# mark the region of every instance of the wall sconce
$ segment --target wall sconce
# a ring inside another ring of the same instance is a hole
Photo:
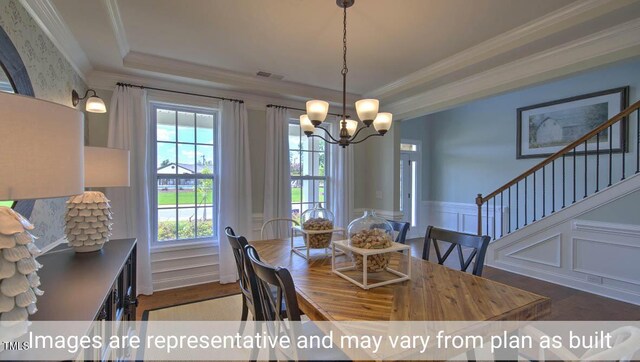
[[[88,89],[85,94],[81,99],[76,91],[77,90],[72,90],[72,103],[75,108],[81,100],[87,99],[85,108],[87,112],[98,113],[106,113],[106,107],[103,100],[99,97],[93,89]],[[91,91],[93,95],[89,96],[89,94]]]

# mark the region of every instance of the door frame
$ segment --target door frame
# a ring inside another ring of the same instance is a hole
[[[422,226],[423,223],[421,218],[422,214],[422,165],[423,161],[422,152],[422,141],[417,139],[401,138],[400,143],[415,144],[417,148],[416,152],[410,151],[400,151],[400,155],[405,154],[411,154],[416,156],[417,165],[415,171],[416,191],[413,195],[415,202],[415,207],[413,211],[416,222],[415,226],[411,227],[407,235],[407,239],[422,237],[424,233]]]

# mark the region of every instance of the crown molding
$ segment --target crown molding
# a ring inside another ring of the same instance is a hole
[[[123,23],[117,2],[117,0],[103,0],[103,4],[107,11],[114,35],[121,57],[123,58],[130,52],[130,47],[126,35]]]
[[[546,15],[458,53],[365,94],[366,97],[380,98],[382,100],[392,97],[400,93],[425,84],[433,80],[517,48],[554,33],[561,31],[577,24],[585,22],[617,9],[631,4],[634,0],[579,0]]]
[[[213,87],[260,94],[297,100],[322,99],[336,105],[342,103],[342,92],[335,90],[281,80],[262,78],[215,67],[191,63],[179,60],[131,51],[123,59],[124,67],[177,76],[190,79],[206,81]],[[351,104],[362,97],[355,94],[347,93],[347,103]]]
[[[194,84],[188,80],[168,76],[156,77],[155,75],[139,74],[127,74],[115,72],[93,70],[88,76],[88,86],[92,88],[112,91],[116,88],[116,83],[120,82],[129,83],[151,87],[171,89],[172,90],[229,98],[240,99],[244,100],[247,108],[257,110],[264,110],[268,104],[276,104],[290,107],[301,108],[305,108],[305,103],[300,101],[285,98],[262,95],[246,92],[241,92],[217,88],[202,84],[198,85]],[[198,97],[188,96],[176,94],[171,94],[170,97],[175,101],[184,100],[188,102]]]
[[[50,0],[21,0],[19,1],[42,30],[71,65],[81,78],[86,81],[86,76],[92,69],[90,61],[74,36],[53,4]]]
[[[443,110],[463,103],[545,81],[616,61],[640,55],[640,18],[630,21],[564,44],[514,61],[477,74],[386,105],[386,109],[400,119],[408,119]]]

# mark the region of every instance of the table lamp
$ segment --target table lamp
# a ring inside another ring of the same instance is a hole
[[[98,191],[86,191],[82,194],[70,197],[67,203],[67,212],[65,218],[66,224],[65,229],[66,237],[70,246],[74,248],[76,252],[86,252],[99,251],[110,238],[112,225],[112,215],[109,201],[103,193]],[[129,151],[119,149],[96,147],[84,147],[84,175],[85,187],[128,187],[130,182],[129,171]]]
[[[62,105],[30,97],[0,92],[0,171],[0,200],[16,200],[61,197],[82,193],[84,187],[83,170],[83,113]],[[41,266],[35,258],[40,252],[33,242],[34,238],[29,232],[34,227],[29,221],[10,208],[2,205],[0,212],[0,318],[3,342],[22,335],[28,326],[28,315],[36,313],[36,298],[44,293],[39,289],[40,283],[37,271]]]

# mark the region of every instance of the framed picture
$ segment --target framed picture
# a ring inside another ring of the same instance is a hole
[[[628,93],[629,87],[623,87],[530,106],[517,109],[517,159],[530,158],[542,158],[550,156],[578,139],[625,109],[628,105]],[[614,152],[623,152],[626,148],[626,118],[609,129],[602,131],[599,135],[599,146],[600,152],[608,152],[610,145]],[[598,148],[596,137],[592,137],[587,143],[576,148],[577,154],[595,153]]]

